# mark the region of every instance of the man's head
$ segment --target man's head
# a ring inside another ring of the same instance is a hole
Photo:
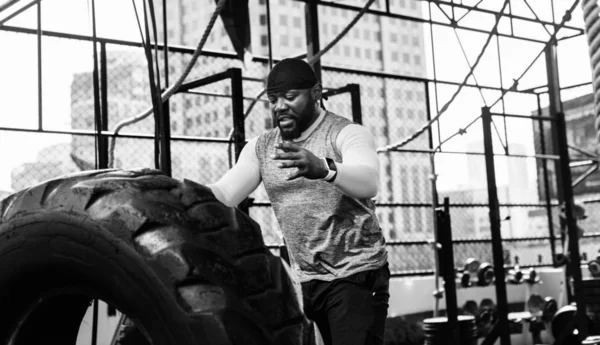
[[[268,75],[267,82],[267,94],[271,107],[271,112],[275,124],[279,127],[284,140],[288,140],[299,137],[301,133],[309,127],[316,119],[318,115],[318,103],[321,98],[322,89],[311,66],[303,60],[297,59],[284,59],[275,65]]]

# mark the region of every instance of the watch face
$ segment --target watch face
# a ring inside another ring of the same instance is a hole
[[[336,165],[332,158],[326,158],[326,162],[327,160],[329,170],[336,171],[337,171]]]

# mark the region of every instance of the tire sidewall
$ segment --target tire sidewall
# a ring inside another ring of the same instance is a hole
[[[192,344],[197,343],[185,322],[185,312],[174,298],[175,292],[169,290],[144,258],[137,253],[131,240],[120,238],[84,214],[57,212],[35,212],[17,216],[0,226],[0,305],[4,304],[2,298],[32,302],[39,296],[23,296],[23,292],[16,283],[41,275],[45,278],[39,284],[40,290],[63,285],[60,281],[54,281],[49,272],[54,272],[56,277],[66,276],[73,277],[78,281],[77,285],[93,293],[95,297],[100,298],[141,323],[142,327],[150,336],[154,344]],[[24,312],[28,306],[22,305],[21,310],[3,309],[0,313],[9,313],[12,315],[2,315],[3,320]]]

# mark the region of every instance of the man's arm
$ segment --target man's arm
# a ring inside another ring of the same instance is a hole
[[[235,207],[256,189],[261,182],[259,163],[257,158],[255,149],[257,138],[254,138],[245,145],[236,164],[227,172],[216,183],[208,185],[217,199],[224,204],[231,207]]]
[[[343,163],[336,163],[337,171],[337,175],[333,183],[338,188],[346,195],[355,198],[373,198],[378,194],[379,182],[379,162],[374,139],[371,133],[363,126],[357,124],[353,124],[345,127],[338,135],[336,141],[336,145],[342,156]]]

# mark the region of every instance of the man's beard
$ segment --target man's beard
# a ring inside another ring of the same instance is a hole
[[[294,116],[294,125],[290,128],[282,128],[277,117],[275,120],[280,130],[281,136],[284,141],[290,141],[299,137],[303,131],[307,129],[316,112],[316,107],[315,102],[311,100],[307,104],[302,111],[298,116]]]

